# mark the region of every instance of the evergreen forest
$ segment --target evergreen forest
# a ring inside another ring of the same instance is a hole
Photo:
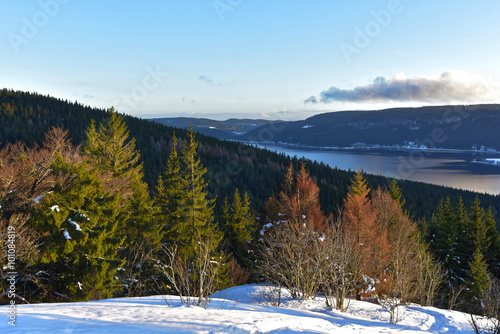
[[[22,303],[96,300],[120,296],[141,296],[155,294],[177,294],[188,304],[207,307],[212,292],[232,286],[265,281],[273,283],[277,290],[288,289],[296,298],[309,299],[320,293],[325,294],[329,307],[344,311],[348,305],[347,298],[372,299],[391,311],[391,322],[397,322],[397,306],[413,302],[488,315],[487,299],[498,286],[500,271],[499,197],[421,183],[364,174],[362,170],[346,171],[331,168],[322,163],[276,153],[232,141],[223,141],[188,130],[170,127],[119,113],[113,108],[103,110],[38,94],[4,89],[0,93],[0,238],[2,250],[0,291],[7,291],[9,272],[15,271],[16,298]],[[15,262],[9,254],[9,248],[15,248]],[[0,302],[7,303],[7,296],[2,293]]]

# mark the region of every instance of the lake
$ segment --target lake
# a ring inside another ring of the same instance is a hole
[[[294,148],[275,145],[258,145],[259,147],[266,148],[272,151],[282,152],[290,156],[305,157],[314,161],[323,162],[331,167],[335,167],[345,170],[361,168],[365,173],[423,182],[496,195],[500,193],[500,165],[490,165],[474,162],[474,160],[484,160],[488,158],[499,158],[499,155],[468,152],[450,151],[412,150],[407,151],[362,149],[347,149],[333,150]]]

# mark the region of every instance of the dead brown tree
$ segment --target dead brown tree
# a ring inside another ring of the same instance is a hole
[[[53,188],[57,184],[70,176],[53,174],[52,165],[58,155],[72,161],[81,161],[80,147],[71,145],[68,138],[68,132],[59,128],[52,128],[46,133],[44,142],[40,145],[29,147],[22,143],[9,144],[0,150],[0,229],[1,243],[5,242],[6,231],[9,227],[15,231],[16,263],[18,275],[16,282],[27,299],[31,299],[33,291],[43,294],[47,273],[39,271],[32,272],[34,263],[38,260],[38,247],[41,236],[29,223],[30,217],[34,209]],[[4,259],[2,259],[2,271],[4,266]]]

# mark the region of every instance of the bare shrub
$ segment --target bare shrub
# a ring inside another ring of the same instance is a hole
[[[124,294],[129,297],[138,296],[142,296],[147,293],[148,283],[148,270],[151,270],[151,260],[154,250],[145,240],[131,245],[127,252],[127,259],[122,269],[119,273],[120,278],[124,287]]]
[[[378,298],[377,300],[381,307],[389,312],[390,317],[389,320],[390,323],[395,324],[399,322],[404,318],[405,314],[405,308],[407,304],[402,302],[398,297],[390,296],[386,296],[383,298]]]
[[[282,299],[282,286],[278,285],[273,285],[271,286],[267,286],[261,290],[260,294],[259,295],[260,299],[258,301],[259,303],[275,307],[280,307]]]
[[[322,284],[325,289],[326,305],[332,309],[334,308],[342,312],[347,310],[349,306],[349,301],[348,296],[354,293],[363,283],[363,279],[364,263],[360,248],[352,241],[352,237],[346,232],[344,232],[335,224],[331,224],[326,228],[318,257],[319,259],[319,267],[321,272]]]
[[[439,287],[442,283],[446,275],[446,273],[442,266],[438,263],[430,253],[428,244],[420,240],[416,244],[416,250],[415,248],[417,263],[416,269],[418,277],[416,289],[417,295],[417,301],[419,301],[421,306],[432,306],[435,300],[436,293]]]
[[[315,254],[318,244],[318,233],[305,224],[283,224],[275,226],[268,231],[259,248],[259,261],[257,267],[257,272],[265,279],[271,282],[277,286],[281,286],[289,290],[293,298],[300,298],[305,300],[313,298],[317,293],[321,282],[320,278],[321,274],[318,265]]]
[[[179,295],[181,302],[186,305],[200,306],[206,309],[211,305],[213,293],[216,291],[218,283],[217,279],[220,273],[224,259],[224,255],[214,258],[210,248],[210,237],[205,240],[198,242],[198,250],[196,254],[182,256],[178,254],[176,245],[162,245],[161,250],[162,257],[156,259],[156,265],[165,277],[169,286]]]
[[[462,284],[456,285],[452,283],[449,283],[448,304],[448,309],[452,310],[456,310],[457,309],[462,305],[462,301],[459,299],[460,295],[464,292],[466,287],[465,284]]]
[[[352,294],[364,284],[363,275],[366,268],[362,253],[362,248],[357,245],[349,234],[341,229],[339,224],[330,222],[321,234],[306,225],[290,224],[283,223],[269,229],[261,245],[259,255],[258,273],[266,280],[274,284],[272,291],[268,291],[261,297],[273,304],[279,306],[281,299],[281,289],[284,288],[288,290],[293,298],[300,298],[306,300],[315,297],[321,290],[325,294],[327,306],[342,311],[348,310],[349,302],[348,296]]]
[[[500,334],[500,281],[496,278],[492,278],[489,286],[483,293],[481,297],[481,302],[483,314],[481,318],[471,314],[469,321],[474,332],[478,334]]]

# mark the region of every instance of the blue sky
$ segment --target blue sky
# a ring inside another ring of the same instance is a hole
[[[220,119],[239,117],[282,119],[302,119],[320,112],[359,109],[379,109],[388,107],[467,103],[500,103],[499,23],[500,1],[425,0],[315,1],[226,0],[100,1],[57,0],[21,1],[0,0],[0,82],[2,87],[36,92],[103,108],[116,107],[119,111],[142,117],[179,116],[210,117]]]

